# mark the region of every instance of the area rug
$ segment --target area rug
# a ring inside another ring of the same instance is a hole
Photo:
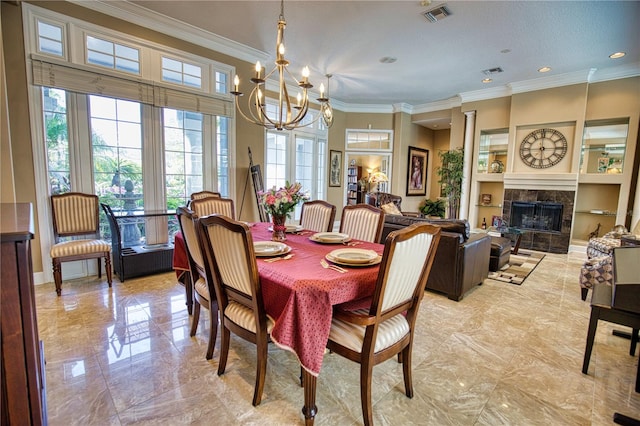
[[[517,255],[511,254],[510,257],[509,263],[502,267],[501,270],[494,272],[490,271],[488,277],[491,279],[518,285],[522,284],[530,273],[534,270],[545,256],[544,254],[524,251],[520,249]]]

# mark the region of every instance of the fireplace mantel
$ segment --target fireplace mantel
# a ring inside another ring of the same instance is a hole
[[[540,172],[538,173],[505,173],[503,177],[504,189],[526,189],[547,190],[570,191],[576,191],[578,182],[578,173],[548,173]]]

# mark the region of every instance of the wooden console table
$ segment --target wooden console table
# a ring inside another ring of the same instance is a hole
[[[129,211],[113,211],[109,205],[102,203],[101,205],[107,217],[110,226],[112,245],[112,260],[114,271],[122,283],[127,278],[153,274],[163,272],[173,271],[173,255],[174,247],[173,243],[167,240],[157,244],[147,244],[138,237],[133,241],[128,241],[127,235],[127,227],[136,227],[140,221],[150,218],[158,218],[175,216],[175,211],[143,211],[139,210]]]

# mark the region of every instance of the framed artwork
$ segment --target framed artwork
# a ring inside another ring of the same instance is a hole
[[[502,225],[502,221],[501,216],[494,215],[493,217],[492,215],[491,226],[492,226],[496,228],[500,228]]]
[[[329,163],[329,187],[341,187],[341,182],[342,170],[341,172],[342,164],[342,152],[335,150],[330,150]]]
[[[426,183],[427,185],[426,175],[428,159],[428,150],[418,148],[409,146],[408,163],[407,171],[408,170],[406,196],[417,195],[426,195]]]

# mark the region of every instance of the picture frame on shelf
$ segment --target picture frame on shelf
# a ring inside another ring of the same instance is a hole
[[[501,216],[495,215],[493,215],[491,221],[491,226],[496,228],[500,228],[502,225],[502,220]]]
[[[342,169],[342,151],[334,150],[330,150],[329,163],[329,187],[341,187]]]
[[[407,174],[406,196],[419,195],[426,195],[427,177],[428,150],[410,146],[409,147]]]
[[[482,194],[481,199],[481,203],[484,205],[490,205],[492,200],[492,195],[490,194]]]

